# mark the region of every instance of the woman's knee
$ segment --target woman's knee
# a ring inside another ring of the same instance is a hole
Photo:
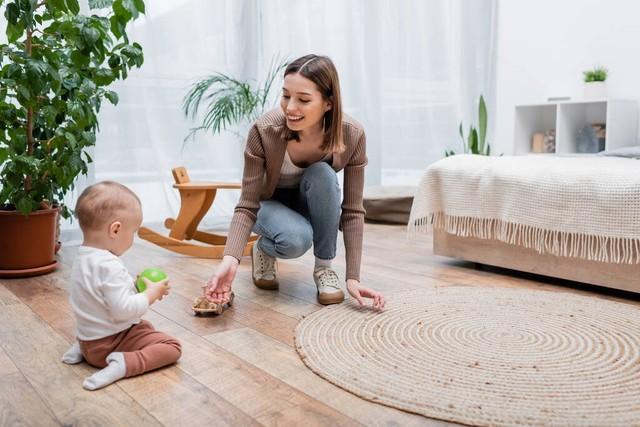
[[[313,236],[311,230],[301,229],[292,230],[277,237],[275,243],[275,248],[279,258],[288,259],[300,257],[310,249],[313,243]]]
[[[339,195],[339,186],[336,172],[327,162],[318,162],[306,168],[301,181],[301,190],[308,193],[310,191],[314,193],[314,194],[319,192],[324,194],[333,192]]]
[[[322,182],[337,183],[337,174],[335,170],[326,162],[316,162],[305,169],[303,176],[303,180],[321,181]]]

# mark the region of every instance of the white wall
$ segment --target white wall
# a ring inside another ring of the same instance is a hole
[[[571,96],[573,100],[582,98],[582,72],[597,64],[607,67],[610,73],[607,83],[609,98],[640,99],[640,1],[634,0],[499,0],[497,64],[497,93],[494,153],[512,154],[513,140],[514,104],[546,101],[548,96]]]

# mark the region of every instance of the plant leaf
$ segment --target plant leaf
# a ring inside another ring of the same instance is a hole
[[[82,31],[82,35],[84,40],[86,44],[90,47],[94,46],[100,35],[99,31],[93,28],[89,27],[84,27]]]
[[[119,98],[116,92],[112,91],[106,91],[104,95],[114,106],[118,104],[119,100]]]
[[[78,1],[79,0],[66,0],[66,3],[69,10],[72,14],[77,15],[80,11],[80,7]]]
[[[469,137],[469,152],[473,154],[479,154],[478,147],[478,134],[476,129],[472,127]]]
[[[108,8],[112,6],[113,2],[113,0],[88,0],[88,2],[90,9],[97,9]]]
[[[62,201],[80,173],[86,174],[91,157],[84,150],[95,145],[100,105],[107,100],[117,103],[117,93],[103,89],[115,79],[125,77],[130,68],[141,65],[143,59],[142,48],[137,44],[129,44],[124,30],[128,20],[116,13],[97,15],[80,15],[80,0],[0,0],[0,5],[6,6],[7,25],[5,29],[9,42],[0,46],[0,182],[0,199],[24,211],[33,210],[43,199]],[[25,49],[25,26],[38,27],[38,32],[34,33],[32,49]],[[88,0],[91,7],[112,7],[116,0]],[[25,128],[27,121],[27,107],[32,107],[34,115],[29,115],[33,128],[29,138]],[[124,0],[139,13],[144,6],[143,0]],[[132,14],[123,6],[125,17]]]
[[[248,82],[243,82],[222,73],[216,72],[194,83],[183,99],[182,109],[185,116],[193,119],[197,117],[201,107],[205,108],[204,118],[199,126],[190,129],[189,134],[185,137],[185,141],[195,136],[198,131],[209,130],[215,134],[241,122],[254,119],[262,112],[266,104],[275,79],[287,63],[276,58],[272,62],[269,73],[261,86],[255,85]]]
[[[7,5],[5,12],[5,19],[6,17],[8,23],[12,25],[16,25],[20,16],[20,10],[16,3],[11,3]]]
[[[145,14],[145,5],[143,0],[133,0],[134,3],[136,8],[140,13]]]
[[[68,8],[64,0],[48,0],[46,3],[48,8],[52,8],[55,10],[66,12]]]
[[[131,0],[115,0],[113,4],[113,10],[117,18],[122,22],[126,24],[133,16],[134,11],[137,17],[138,12],[135,6]]]
[[[485,145],[487,128],[487,110],[486,106],[485,101],[481,94],[479,104],[479,134],[478,149],[479,153],[483,154]]]
[[[7,27],[6,32],[7,38],[9,42],[14,43],[23,35],[25,29],[24,25],[20,22],[19,22],[15,24],[8,24]]]
[[[111,31],[116,38],[119,39],[122,37],[122,33],[124,30],[124,26],[121,25],[118,19],[115,15],[114,15],[109,18]]]
[[[5,147],[0,147],[0,165],[2,165],[9,157],[8,149]]]
[[[34,204],[29,197],[21,197],[16,203],[16,208],[21,212],[25,214],[27,214],[34,210]]]

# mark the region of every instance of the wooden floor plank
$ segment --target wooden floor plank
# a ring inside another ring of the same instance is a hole
[[[312,276],[314,261],[312,250],[297,260],[278,260],[280,291],[263,291],[252,285],[250,257],[243,257],[234,286],[238,304],[220,316],[208,318],[193,317],[191,301],[202,292],[201,287],[220,262],[178,255],[145,242],[137,241],[122,258],[132,274],[151,266],[162,268],[170,275],[172,290],[170,295],[152,306],[146,317],[158,328],[180,339],[183,345],[183,357],[176,366],[123,381],[100,392],[89,393],[81,390],[82,379],[95,370],[85,364],[64,367],[58,358],[74,338],[73,316],[68,301],[70,267],[77,252],[77,246],[65,245],[59,255],[59,269],[49,275],[23,279],[0,279],[0,424],[15,424],[19,419],[28,424],[34,419],[42,424],[90,423],[152,425],[249,425],[253,423],[268,425],[449,425],[362,400],[326,382],[304,366],[291,346],[296,323],[305,315],[320,309]],[[640,305],[638,296],[495,268],[474,268],[475,264],[432,255],[430,235],[407,238],[406,227],[366,223],[363,245],[362,282],[389,295],[417,288],[453,286],[484,286],[515,287],[575,293]],[[345,277],[344,246],[340,235],[337,256],[333,264],[340,277]],[[26,414],[20,407],[7,411],[17,400],[17,395],[33,413]]]
[[[154,313],[150,313],[149,318],[158,328],[180,339],[183,347],[183,356],[180,363],[182,368],[201,383],[226,399],[259,422],[268,425],[282,424],[289,425],[360,425],[354,419],[335,410],[237,357],[215,344]]]
[[[409,414],[404,412],[366,401],[322,379],[307,368],[302,362],[294,349],[283,344],[254,330],[247,328],[213,334],[205,338],[210,341],[277,378],[336,409],[351,416],[367,426],[386,426],[395,424],[405,426],[450,426],[455,424],[432,420],[428,420],[421,416]]]
[[[175,366],[141,376],[119,381],[117,385],[164,425],[194,425],[211,423],[217,425],[252,425],[255,421],[221,397],[199,383]],[[69,316],[73,316],[66,292],[56,286],[57,280],[38,280],[38,292],[31,292],[26,287],[12,284],[6,285],[12,292],[59,333],[66,337],[69,344],[75,339],[73,325],[66,321],[62,321],[53,313],[65,313]],[[84,378],[96,370],[84,363],[70,367]],[[183,402],[175,407],[171,402]]]
[[[54,414],[46,406],[35,390],[10,359],[4,351],[0,348],[0,426],[56,426],[60,425]]]
[[[123,256],[126,262],[131,261],[132,268],[139,268],[152,262],[160,268],[165,270],[170,277],[181,277],[183,282],[188,282],[188,286],[194,296],[200,295],[202,286],[214,271],[219,261],[169,255],[157,253],[162,250],[144,243],[137,246],[137,250]],[[320,307],[314,299],[312,303],[290,296],[285,293],[258,289],[252,283],[249,269],[241,268],[234,284],[234,293],[243,299],[272,310],[284,315],[298,319],[316,310]],[[251,261],[247,259],[242,262],[247,265]]]
[[[288,345],[293,345],[293,331],[298,320],[255,303],[240,296],[236,296],[233,307],[226,311],[223,316],[212,317],[207,320],[196,320],[192,322],[206,322],[211,325],[232,321],[233,323],[258,330]],[[179,295],[190,302],[196,297],[202,295],[201,282],[186,274],[180,273],[180,269],[173,268],[167,265],[160,265],[172,278],[171,287],[171,293]],[[127,264],[131,271],[141,271],[148,265],[146,260],[132,255],[127,258]],[[173,319],[169,313],[165,315]]]
[[[198,381],[179,367],[175,366],[121,381],[119,385],[142,406],[158,419],[163,425],[170,426],[182,425],[187,426],[256,426],[260,425],[251,417]]]
[[[54,330],[60,335],[66,339],[69,344],[75,341],[75,325],[72,310],[68,298],[68,293],[57,285],[65,281],[54,275],[35,277],[31,279],[30,285],[26,286],[23,283],[11,281],[6,281],[2,282],[3,286],[41,318]]]
[[[313,425],[357,425],[352,419],[301,393],[250,365],[245,363],[205,340],[191,330],[186,328],[179,323],[152,310],[146,316],[156,328],[177,337],[183,345],[183,355],[177,366],[199,384],[204,384],[210,392],[218,396],[232,397],[231,404],[248,414],[256,421],[268,425],[306,423]],[[158,374],[152,373],[135,378],[119,381],[119,385],[132,396],[148,396],[151,391],[139,394],[136,389],[151,381],[158,381]],[[68,303],[62,299],[63,295],[57,289],[55,281],[49,281],[47,285],[41,287],[39,294],[63,310]],[[157,406],[148,406],[150,402],[157,401],[158,390],[155,398],[149,401],[138,398],[138,402],[166,425],[173,425],[160,414],[155,413]],[[220,321],[221,317],[205,319],[199,319],[192,316],[194,322],[201,320],[212,322]],[[244,308],[239,312],[254,310],[259,315],[261,307]],[[33,292],[24,292],[26,300],[35,299]],[[167,302],[176,297],[175,286],[173,292],[166,298]],[[293,331],[288,333],[286,340],[292,342]],[[296,319],[291,319],[289,327],[293,328]],[[281,325],[274,325],[274,329],[282,329]],[[203,405],[198,408],[207,408],[214,405]],[[266,328],[269,324],[261,325],[259,329]],[[155,389],[163,389],[156,385]],[[194,346],[193,342],[200,343]]]
[[[83,424],[106,425],[131,425],[135,426],[160,425],[157,421],[133,399],[116,387],[109,387],[98,393],[86,391],[82,387],[82,378],[72,369],[60,362],[60,357],[67,348],[69,344],[24,304],[4,305],[0,311],[0,345],[32,387],[36,390],[40,398],[62,424],[66,425]],[[0,284],[0,298],[9,298],[10,291]]]
[[[287,264],[279,274],[280,284],[280,291],[275,291],[258,289],[252,282],[250,266],[250,261],[247,259],[239,270],[234,283],[234,293],[238,296],[245,300],[289,317],[298,319],[321,308],[317,302],[315,296],[315,286],[309,274],[308,283],[301,283],[297,281],[295,276],[289,274],[287,270],[291,267]],[[298,288],[301,286],[311,286],[313,291],[312,298],[300,298],[296,296],[298,292],[287,293],[288,288]],[[198,267],[201,272],[200,277],[206,277],[216,270],[212,265],[199,262],[199,260],[189,262]],[[280,267],[284,264],[280,262]]]

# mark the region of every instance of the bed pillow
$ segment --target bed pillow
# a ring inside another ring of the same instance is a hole
[[[640,158],[640,146],[628,146],[626,147],[622,147],[615,149],[603,151],[598,154],[606,156],[611,156],[631,158]]]

